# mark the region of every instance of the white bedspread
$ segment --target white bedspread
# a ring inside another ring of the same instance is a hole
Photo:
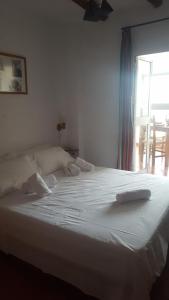
[[[58,177],[58,184],[51,195],[37,200],[35,196],[24,196],[18,193],[12,194],[0,200],[0,248],[6,252],[16,255],[24,259],[42,269],[76,285],[85,292],[102,299],[121,300],[148,300],[150,290],[155,279],[161,272],[165,264],[169,234],[169,178],[145,175],[108,169],[99,168],[90,173],[84,173],[76,177]],[[117,193],[134,189],[150,189],[152,194],[151,201],[139,201],[123,204],[115,203]],[[64,263],[59,269],[59,260]],[[24,249],[32,249],[26,253]],[[46,262],[42,253],[46,254]],[[57,262],[55,268],[55,258]]]

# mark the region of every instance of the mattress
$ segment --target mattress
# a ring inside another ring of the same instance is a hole
[[[86,293],[101,299],[132,300],[149,300],[149,295],[153,282],[161,273],[165,265],[168,245],[169,233],[169,178],[134,173],[104,168],[96,168],[96,170],[89,173],[82,173],[76,177],[65,177],[60,173],[55,174],[58,180],[58,184],[49,196],[39,199],[34,195],[24,195],[18,192],[10,194],[0,200],[0,249],[8,253],[15,255],[39,268],[43,271],[56,276],[75,285]],[[116,194],[123,191],[136,189],[147,188],[151,190],[152,196],[149,201],[135,201],[124,204],[116,204]]]

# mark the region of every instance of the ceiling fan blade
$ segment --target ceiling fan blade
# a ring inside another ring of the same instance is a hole
[[[93,21],[91,22],[103,21],[107,20],[108,17],[111,12],[113,12],[113,8],[111,6],[108,2],[108,0],[71,0],[75,3],[81,7],[85,10],[85,14],[83,19],[86,21]]]
[[[88,5],[91,0],[71,0],[80,6],[84,9],[87,9]],[[94,0],[95,4],[97,7],[101,7],[102,5],[103,0]]]
[[[74,2],[84,9],[87,9],[88,3],[90,0],[71,0]]]
[[[163,0],[146,0],[149,2],[156,8],[160,7],[163,3]]]
[[[85,11],[84,20],[87,21],[95,22],[100,21],[104,21],[108,19],[109,14],[113,12],[113,8],[111,6],[108,2],[107,0],[90,0],[88,3],[87,7]]]

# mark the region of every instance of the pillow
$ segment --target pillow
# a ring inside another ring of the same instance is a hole
[[[52,146],[49,144],[43,144],[41,145],[37,145],[30,148],[19,151],[6,153],[0,156],[0,162],[5,160],[14,159],[21,156],[29,156],[33,161],[34,157],[34,156],[36,152],[41,150],[50,148]]]
[[[69,153],[65,152],[62,148],[58,147],[51,147],[51,148],[40,151],[35,153],[35,157],[37,164],[41,171],[42,176],[43,175],[46,175],[55,171],[56,170],[66,167],[69,163],[74,161],[74,160],[70,155]]]
[[[38,152],[42,150],[44,150],[52,147],[51,146],[50,144],[43,144],[41,145],[37,145],[27,149],[23,151],[22,150],[23,155],[27,155],[28,156],[32,158],[30,159],[35,159],[35,155],[37,151]]]
[[[27,194],[32,193],[30,194],[35,193],[40,197],[42,197],[52,193],[43,179],[40,175],[39,173],[35,173],[30,177],[28,179],[22,186],[22,191]]]
[[[22,156],[29,156],[29,157],[31,160],[31,164],[33,164],[35,168],[41,175],[41,171],[38,167],[35,160],[35,154],[36,152],[41,150],[50,148],[52,146],[49,144],[44,144],[40,145],[37,145],[33,147],[29,148],[25,150],[15,152],[7,153],[4,154],[0,156],[0,163],[4,161],[9,160],[15,159]]]
[[[11,190],[15,189],[20,188],[25,181],[32,175],[37,171],[36,166],[32,164],[30,158],[27,156],[23,156],[18,158],[11,160],[4,161],[0,163],[0,196],[2,196],[7,193]]]

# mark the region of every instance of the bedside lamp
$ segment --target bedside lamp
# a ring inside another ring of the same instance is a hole
[[[57,122],[56,128],[58,132],[58,137],[60,147],[61,145],[62,131],[66,129],[66,123],[64,122],[59,122],[58,124]]]
[[[62,146],[61,144],[62,132],[62,131],[66,129],[66,123],[64,122],[59,122],[58,124],[57,122],[56,130],[57,128],[59,139],[59,145]],[[62,148],[64,149],[64,150],[70,154],[73,158],[77,158],[79,155],[79,149],[66,146]]]
[[[57,131],[60,132],[61,132],[61,131],[66,129],[66,123],[65,122],[61,122],[57,124]]]

